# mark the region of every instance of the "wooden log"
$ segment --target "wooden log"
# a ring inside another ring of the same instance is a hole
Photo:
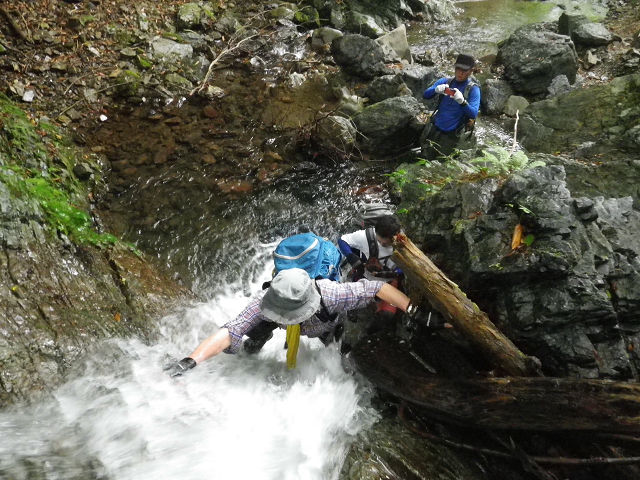
[[[438,377],[429,372],[414,352],[388,338],[372,337],[354,347],[352,354],[359,371],[380,389],[420,407],[421,412],[435,419],[451,423],[489,429],[539,431],[543,432],[576,431],[608,432],[619,434],[640,434],[640,384],[593,379],[530,377],[487,378],[483,377],[446,379]]]
[[[419,286],[432,306],[444,316],[486,359],[490,364],[512,376],[533,376],[540,375],[540,364],[538,358],[526,356],[503,334],[495,326],[484,312],[462,292],[460,288],[453,282],[405,235],[399,234],[394,239],[394,259],[408,276]]]

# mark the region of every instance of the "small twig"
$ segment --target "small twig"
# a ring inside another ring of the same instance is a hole
[[[225,48],[214,58],[210,64],[207,72],[202,82],[196,87],[189,92],[189,96],[191,96],[202,91],[204,87],[208,81],[215,65],[225,56],[231,52],[237,49],[245,42],[257,36],[257,35],[252,35],[241,40],[236,44],[234,46]]]
[[[11,15],[4,7],[0,7],[0,11],[7,20],[15,33],[23,40],[28,43],[32,43],[32,40],[24,33],[15,20]]]
[[[517,134],[517,129],[519,117],[519,110],[516,110],[516,118],[514,126],[514,128],[513,143],[510,151],[509,156],[513,155],[514,152],[516,147],[517,141],[516,142]]]
[[[65,90],[63,94],[64,95],[66,95],[69,91],[76,83],[77,82],[82,79],[92,75],[97,71],[106,70],[113,68],[111,67],[101,67],[103,68],[99,68],[96,70],[92,71],[80,76],[73,79],[70,84]]]
[[[134,82],[131,81],[126,81],[124,82],[112,85],[96,91],[95,93],[97,94],[108,90],[116,87],[126,85]],[[63,110],[57,115],[58,117],[62,115],[75,106],[83,101],[87,101],[84,97],[67,107]]]

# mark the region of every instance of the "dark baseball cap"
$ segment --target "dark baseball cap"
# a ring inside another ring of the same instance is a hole
[[[456,59],[455,65],[454,66],[463,70],[468,70],[472,69],[475,65],[475,60],[473,56],[466,54],[459,54]]]

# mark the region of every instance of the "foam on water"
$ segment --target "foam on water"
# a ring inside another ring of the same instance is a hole
[[[376,412],[368,406],[369,393],[366,384],[344,370],[337,347],[324,347],[319,341],[303,338],[298,355],[298,369],[286,370],[283,329],[276,331],[274,337],[258,355],[221,355],[202,364],[185,376],[172,380],[161,370],[169,355],[180,357],[190,352],[199,342],[240,311],[248,300],[245,289],[238,283],[227,288],[210,301],[186,309],[162,320],[161,341],[149,346],[137,340],[112,340],[102,344],[88,356],[81,373],[54,392],[53,398],[30,407],[18,407],[0,413],[0,477],[27,479],[35,471],[42,472],[47,479],[104,478],[121,480],[229,478],[250,479],[335,479],[354,434],[376,421]],[[269,276],[271,266],[266,264],[250,285],[255,292]]]

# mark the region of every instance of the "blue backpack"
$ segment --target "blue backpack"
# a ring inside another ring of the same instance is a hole
[[[331,242],[311,232],[307,232],[291,236],[282,240],[275,249],[274,254],[275,274],[284,269],[297,268],[304,269],[312,279],[323,278],[336,281],[340,281],[340,266],[342,255],[338,248]]]

